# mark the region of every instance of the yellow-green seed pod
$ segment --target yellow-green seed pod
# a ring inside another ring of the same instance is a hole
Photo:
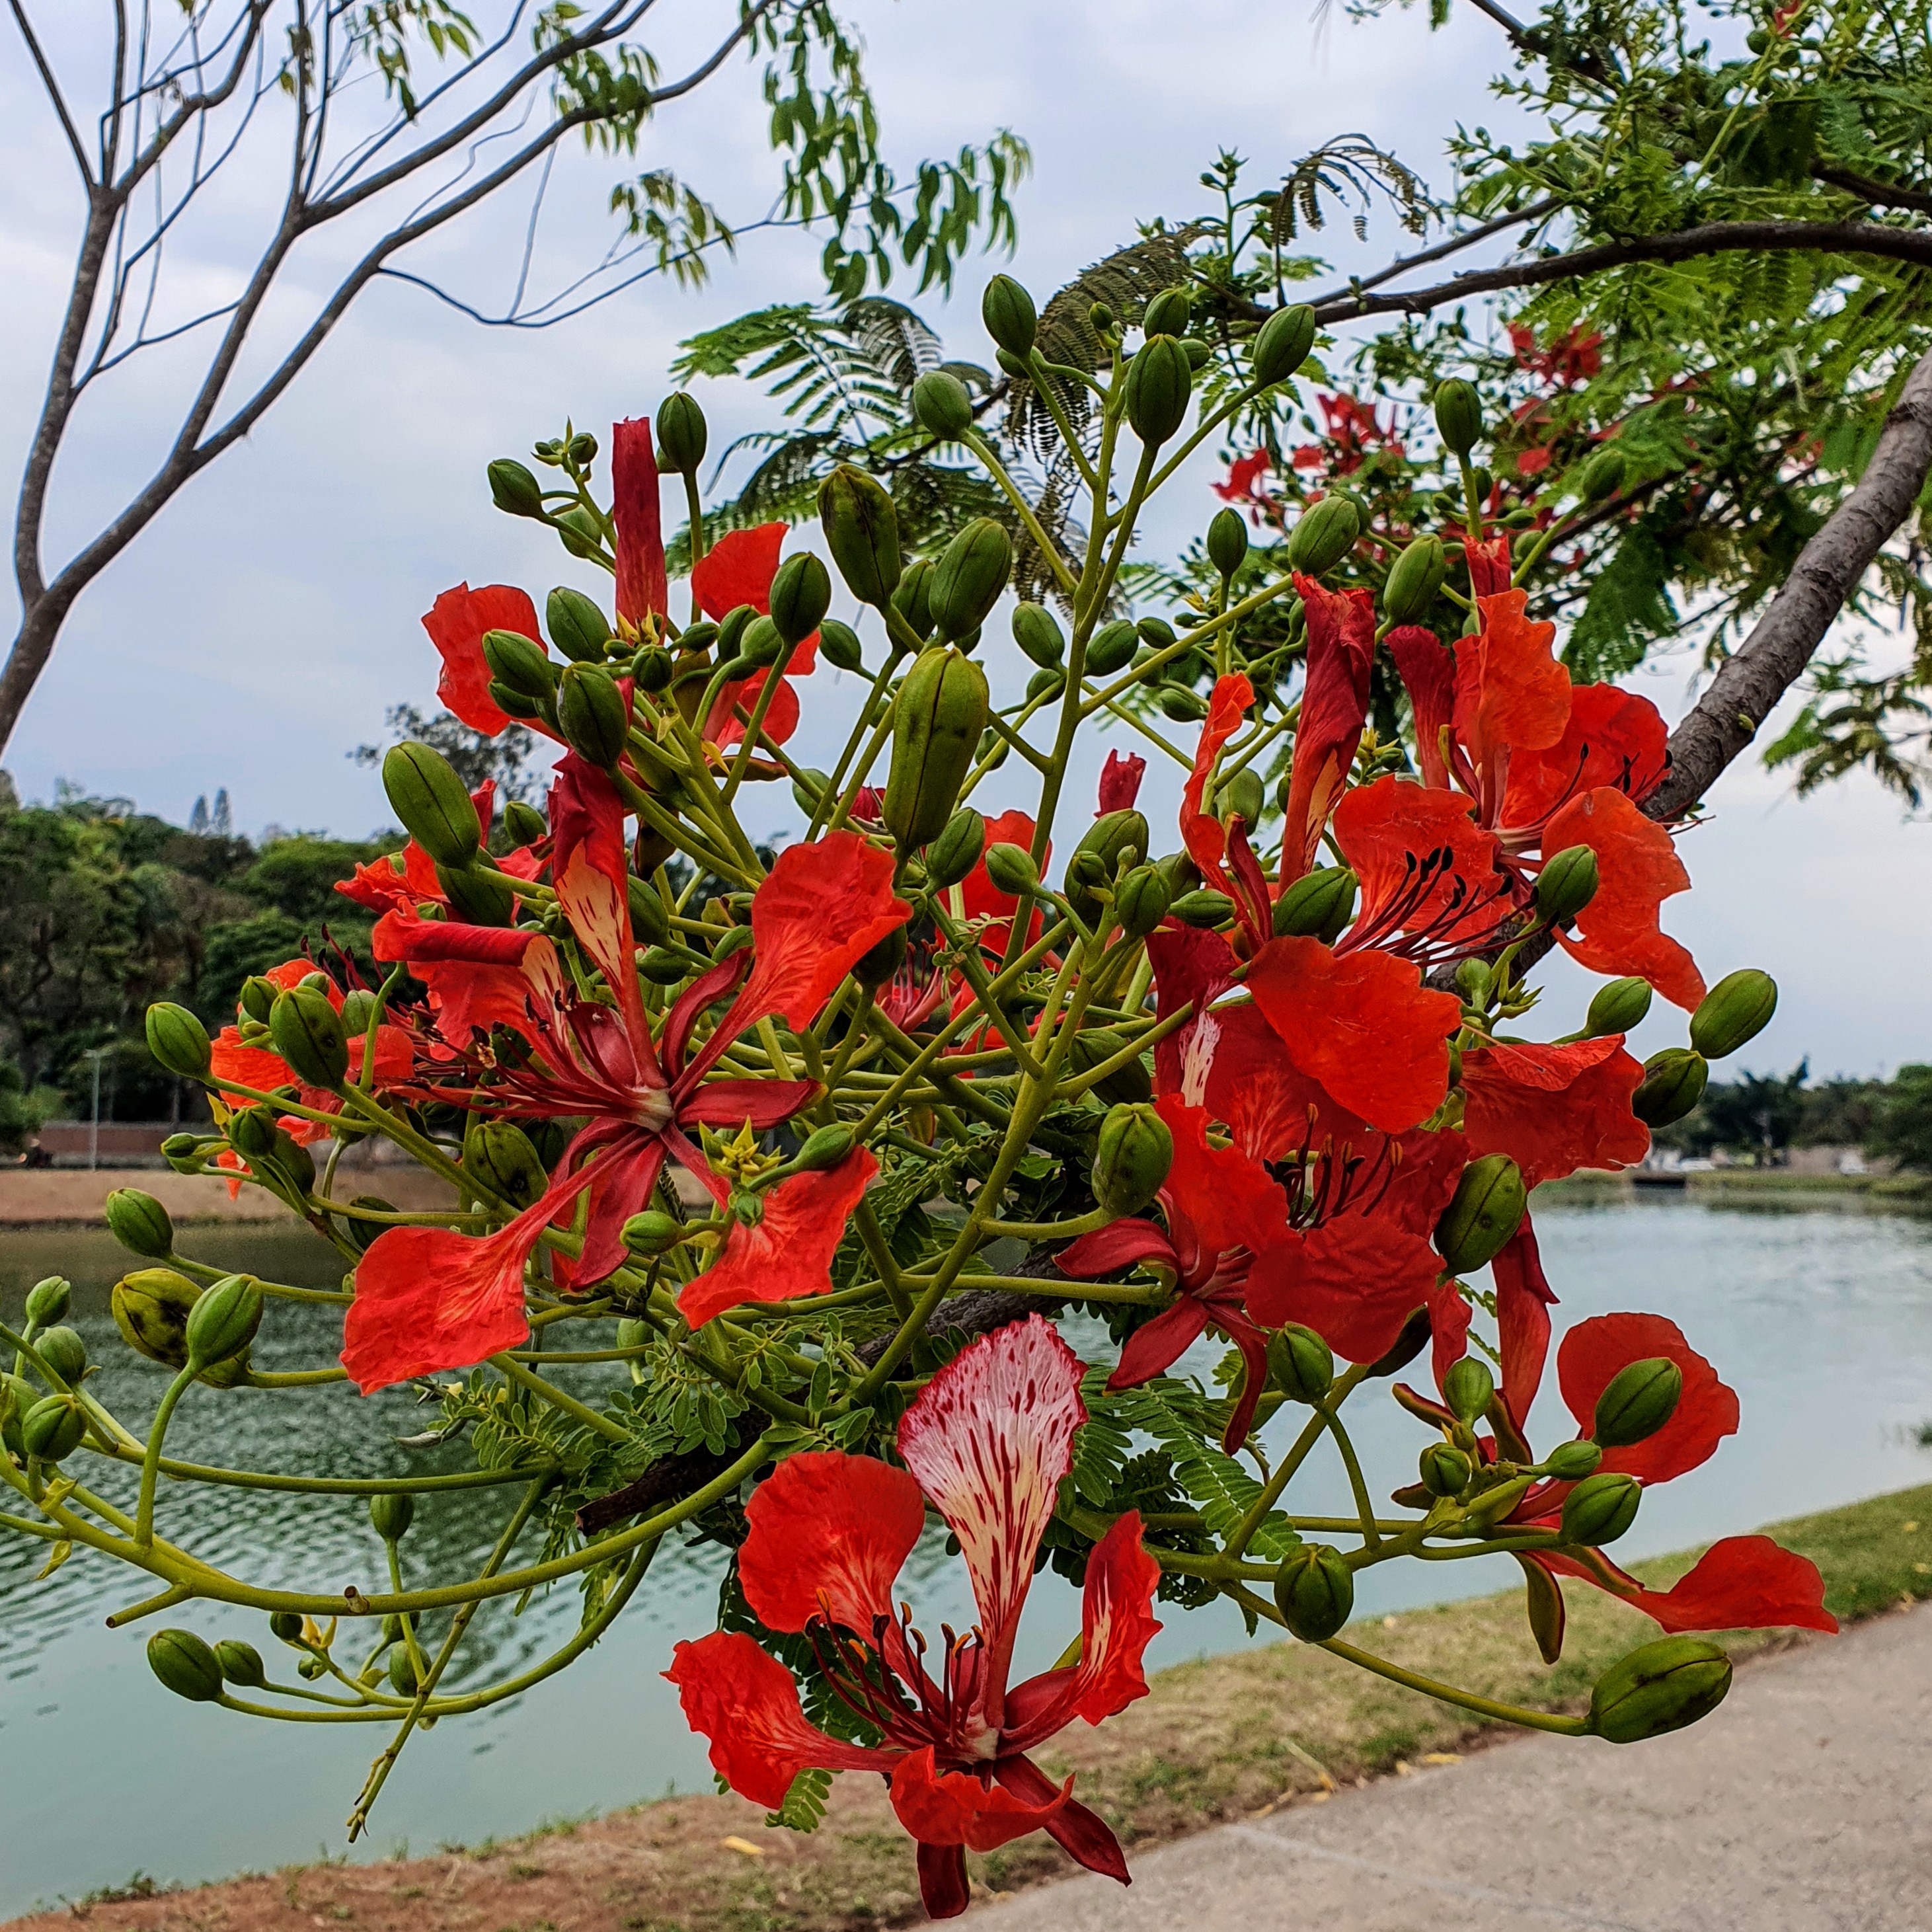
[[[1722,1058],[1735,1052],[1759,1034],[1774,1016],[1778,1000],[1778,988],[1772,977],[1758,969],[1741,969],[1727,975],[1708,992],[1692,1016],[1689,1030],[1691,1047],[1708,1059]]]
[[[820,520],[833,562],[848,587],[861,602],[883,609],[899,582],[902,567],[896,514],[890,494],[872,478],[850,465],[841,464],[820,487],[818,500]]]
[[[1450,1202],[1437,1224],[1435,1243],[1448,1270],[1459,1275],[1474,1271],[1486,1264],[1515,1234],[1522,1221],[1527,1198],[1522,1175],[1515,1162],[1505,1154],[1490,1154],[1470,1162],[1466,1168]]]
[[[1724,1652],[1703,1639],[1678,1636],[1654,1640],[1624,1657],[1604,1673],[1593,1688],[1589,1715],[1590,1731],[1614,1744],[1642,1741],[1688,1726],[1707,1715],[1724,1700],[1732,1682],[1732,1666]]]
[[[456,868],[466,868],[475,859],[482,841],[477,812],[460,778],[442,754],[428,744],[408,740],[391,748],[383,759],[381,773],[386,795],[400,823],[433,861]]]
[[[956,650],[947,648],[924,652],[907,674],[896,701],[892,752],[881,815],[904,855],[931,842],[950,820],[988,719],[990,695],[985,674],[976,663]]]

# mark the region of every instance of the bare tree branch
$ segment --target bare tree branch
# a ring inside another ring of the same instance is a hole
[[[1563,197],[1554,196],[1447,238],[1443,242],[1409,256],[1398,258],[1370,277],[1352,279],[1345,288],[1328,291],[1309,298],[1310,305],[1319,309],[1328,304],[1342,301],[1382,285],[1421,265],[1442,259],[1511,229],[1532,226],[1568,206]]]
[[[46,92],[64,132],[83,182],[92,189],[95,180],[88,158],[60,87],[20,0],[10,0],[10,7]]]
[[[1810,171],[1814,177],[1875,206],[1897,207],[1932,215],[1932,194],[1892,185],[1824,160],[1814,161]]]

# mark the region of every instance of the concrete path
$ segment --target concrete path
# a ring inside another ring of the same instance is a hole
[[[1644,1744],[1624,1748],[1542,1736],[1264,1819],[1222,1826],[1134,1860],[1132,1888],[1084,1877],[992,1904],[974,1916],[987,1932],[1926,1932],[1932,1925],[1932,1612],[1898,1614],[1742,1671],[1724,1706],[1699,1726]]]

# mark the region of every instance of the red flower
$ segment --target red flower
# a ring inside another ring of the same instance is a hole
[[[782,1181],[754,1201],[757,1219],[747,1222],[734,1214],[726,1242],[712,1264],[683,1289],[679,1298],[680,1312],[694,1330],[727,1310],[746,1302],[772,1303],[831,1292],[830,1264],[849,1216],[878,1168],[871,1152],[858,1147],[838,1166],[827,1171],[805,1172]]]
[[[1461,1083],[1466,1098],[1463,1126],[1472,1157],[1500,1151],[1515,1160],[1528,1188],[1568,1176],[1581,1168],[1616,1168],[1640,1162],[1649,1149],[1649,1130],[1630,1112],[1630,1098],[1642,1078],[1643,1068],[1623,1049],[1623,1036],[1612,1035],[1564,1045],[1496,1045],[1468,1052],[1463,1058]]]
[[[1490,1265],[1496,1293],[1498,1342],[1502,1376],[1499,1394],[1520,1434],[1526,1427],[1529,1408],[1540,1383],[1552,1328],[1548,1309],[1557,1301],[1544,1273],[1533,1226],[1527,1213],[1516,1232],[1493,1258]]]
[[[616,526],[616,605],[620,618],[640,630],[648,618],[664,614],[668,609],[668,590],[662,535],[659,482],[649,418],[637,418],[617,422],[612,430],[613,518]]]
[[[1233,890],[1223,863],[1227,853],[1227,831],[1217,817],[1203,809],[1204,794],[1214,766],[1227,741],[1238,730],[1244,715],[1253,702],[1253,689],[1246,676],[1236,674],[1217,678],[1210,699],[1208,716],[1203,724],[1190,774],[1185,785],[1179,823],[1185,848],[1205,878],[1224,892]]]
[[[1601,974],[1641,976],[1679,1007],[1694,1010],[1705,994],[1705,982],[1688,950],[1660,931],[1659,910],[1662,900],[1689,889],[1690,881],[1666,830],[1643,815],[1622,791],[1600,787],[1570,802],[1551,819],[1543,837],[1546,853],[1587,844],[1597,855],[1600,875],[1598,892],[1576,918],[1576,935],[1558,934],[1561,944],[1579,963]]]
[[[448,896],[430,856],[412,838],[400,852],[356,865],[350,879],[335,882],[334,891],[379,915],[402,906],[448,903]],[[518,878],[536,878],[543,868],[532,848],[526,847],[492,858],[495,868]],[[494,816],[494,781],[487,780],[470,795],[477,816],[480,835],[486,838]]]
[[[1216,1148],[1207,1142],[1207,1113],[1172,1096],[1162,1096],[1156,1108],[1173,1135],[1174,1162],[1157,1198],[1167,1222],[1166,1231],[1149,1220],[1126,1218],[1075,1241],[1054,1258],[1060,1272],[1074,1280],[1094,1279],[1136,1264],[1151,1264],[1172,1275],[1178,1294],[1174,1303],[1130,1336],[1108,1385],[1111,1390],[1136,1387],[1166,1372],[1211,1324],[1240,1349],[1246,1370],[1242,1394],[1226,1430],[1225,1446],[1231,1454],[1246,1438],[1265,1378],[1266,1336],[1246,1312],[1250,1276],[1279,1266],[1287,1223],[1287,1197],[1258,1162],[1235,1148]]]
[[[782,521],[732,531],[722,536],[692,568],[690,584],[705,616],[718,621],[741,605],[748,604],[760,614],[769,614],[770,586],[777,571],[788,526]]]
[[[1232,463],[1226,482],[1210,485],[1216,494],[1228,502],[1238,505],[1247,510],[1257,525],[1280,512],[1277,500],[1265,488],[1263,482],[1272,465],[1268,451],[1258,448]]]
[[[1725,1538],[1714,1544],[1684,1576],[1666,1591],[1650,1590],[1596,1551],[1587,1564],[1550,1552],[1534,1558],[1552,1574],[1582,1577],[1652,1618],[1669,1633],[1793,1627],[1836,1634],[1839,1622],[1823,1606],[1824,1580],[1814,1563],[1761,1534]]]
[[[1396,456],[1404,454],[1404,444],[1393,440],[1395,417],[1392,407],[1388,424],[1382,423],[1374,404],[1364,404],[1351,394],[1318,394],[1316,403],[1322,416],[1325,443],[1298,447],[1292,459],[1294,468],[1322,470],[1335,476],[1350,475],[1360,468],[1367,454],[1376,447],[1385,445]]]
[[[1454,750],[1452,730],[1455,701],[1455,661],[1450,652],[1426,627],[1411,625],[1391,628],[1385,639],[1411,700],[1418,764],[1426,786],[1446,788],[1450,783],[1448,761]]]
[[[1099,818],[1115,811],[1131,808],[1135,803],[1146,768],[1146,759],[1136,754],[1124,757],[1118,751],[1110,751],[1102,772],[1098,786],[1098,802],[1095,816]]]
[[[1312,866],[1324,825],[1348,779],[1367,712],[1376,623],[1372,592],[1365,590],[1330,592],[1313,580],[1297,574],[1294,582],[1307,616],[1307,666],[1286,809],[1279,886],[1284,890]]]
[[[542,643],[535,606],[526,592],[509,586],[488,585],[473,591],[464,583],[440,595],[422,622],[443,661],[437,688],[438,700],[463,723],[488,736],[496,736],[511,721],[488,692],[491,676],[481,643],[484,632],[497,629],[514,632]]]
[[[1492,823],[1502,802],[1510,754],[1518,748],[1533,751],[1553,746],[1562,739],[1570,712],[1571,688],[1568,672],[1551,653],[1556,626],[1526,619],[1527,591],[1515,590],[1477,599],[1484,626],[1476,638],[1462,639],[1456,652],[1456,735],[1473,766],[1485,823]]]
[[[687,1132],[697,1126],[773,1127],[812,1101],[813,1082],[707,1079],[724,1049],[758,1018],[776,1012],[797,1029],[807,1026],[856,960],[910,914],[890,890],[890,855],[850,832],[786,850],[753,899],[751,970],[742,991],[696,1055],[686,1058],[689,1035],[703,1012],[736,988],[748,961],[742,949],[700,976],[673,1007],[654,1040],[638,998],[626,893],[621,806],[607,778],[579,760],[566,760],[552,802],[556,891],[574,932],[614,991],[616,1009],[575,998],[550,940],[529,928],[481,928],[390,914],[376,928],[377,956],[406,958],[430,988],[445,1038],[470,1050],[466,1028],[502,1024],[521,1036],[534,1052],[496,1061],[494,1084],[464,1096],[472,1107],[514,1115],[589,1117],[565,1152],[540,1218],[512,1224],[529,1236],[520,1255],[506,1230],[484,1242],[442,1230],[392,1231],[373,1243],[359,1268],[344,1359],[364,1392],[391,1381],[396,1335],[424,1270],[488,1281],[496,1331],[522,1322],[521,1265],[544,1226],[590,1184],[590,1216],[571,1278],[579,1286],[603,1279],[622,1262],[622,1223],[646,1204],[666,1157],[678,1160],[724,1204],[730,1193]],[[496,1244],[501,1265],[479,1262],[474,1251]],[[457,1354],[430,1366],[465,1366],[478,1357]],[[398,1231],[428,1238],[398,1244]]]
[[[1288,937],[1273,940],[1256,956],[1246,980],[1258,1006],[1283,1042],[1294,1065],[1346,1106],[1384,1132],[1398,1133],[1416,1125],[1439,1107],[1448,1090],[1448,1038],[1460,1024],[1461,1006],[1456,995],[1426,990],[1417,966],[1381,952],[1364,951],[1341,957],[1312,938]]]
[[[1510,552],[1510,532],[1501,530],[1486,542],[1466,538],[1463,548],[1470,577],[1472,595],[1480,597],[1508,592],[1513,571]]]
[[[1548,748],[1522,749],[1513,754],[1497,828],[1505,844],[1520,850],[1534,846],[1551,816],[1566,802],[1593,789],[1610,786],[1640,804],[1658,788],[1668,769],[1667,728],[1651,700],[1604,684],[1573,687],[1568,718],[1562,738]]]
[[[1138,1514],[1120,1517],[1088,1560],[1080,1661],[1010,1687],[1012,1650],[1036,1552],[1085,1412],[1078,1394],[1081,1366],[1052,1328],[1036,1316],[977,1341],[932,1378],[901,1421],[897,1445],[909,1471],[832,1451],[790,1456],[757,1490],[746,1510],[750,1532],[739,1554],[740,1578],[750,1608],[770,1630],[806,1634],[835,1692],[879,1735],[876,1745],[842,1742],[807,1722],[789,1673],[745,1634],[720,1632],[676,1646],[670,1670],[688,1723],[710,1740],[712,1764],[745,1797],[776,1808],[803,1768],[874,1770],[888,1777],[894,1811],[917,1842],[921,1894],[932,1916],[956,1916],[968,1903],[964,1850],[988,1850],[1042,1828],[1087,1868],[1128,1880],[1118,1841],[1102,1820],[1042,1774],[1027,1754],[1078,1718],[1096,1725],[1146,1692],[1142,1656],[1159,1625],[1150,1611],[1159,1570],[1141,1546]],[[957,1537],[970,1574],[980,1620],[973,1632],[947,1640],[936,1678],[926,1668],[926,1646],[892,1606],[892,1584],[921,1534],[928,1499]]]

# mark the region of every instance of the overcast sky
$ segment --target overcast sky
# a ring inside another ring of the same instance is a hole
[[[437,592],[458,581],[592,582],[542,533],[490,508],[482,466],[557,430],[566,413],[587,428],[654,407],[679,338],[760,303],[815,295],[817,242],[769,232],[752,237],[699,294],[652,280],[573,322],[542,334],[482,330],[419,292],[392,283],[367,296],[266,423],[192,486],[81,602],[7,758],[22,796],[45,799],[59,777],[184,821],[196,796],[227,788],[242,830],[276,824],[360,835],[388,818],[377,778],[346,758],[398,700],[432,704],[436,665],[418,621]],[[1274,175],[1327,136],[1358,130],[1393,147],[1443,185],[1442,142],[1456,118],[1506,124],[1484,84],[1502,63],[1496,33],[1470,10],[1433,36],[1418,11],[1365,26],[1235,0],[983,0],[968,8],[923,0],[852,0],[896,158],[946,153],[1004,124],[1032,142],[1036,171],[1020,191],[1018,272],[1042,298],[1084,264],[1132,238],[1136,219],[1193,211],[1199,171],[1226,145]],[[1698,890],[1666,914],[1710,976],[1754,963],[1780,979],[1784,1005],[1745,1063],[1865,1073],[1932,1055],[1932,1020],[1922,989],[1927,832],[1862,781],[1802,805],[1755,767],[1737,768],[1716,792],[1716,817],[1683,843]],[[40,395],[78,216],[78,191],[16,40],[7,40],[0,70],[0,448],[20,454]],[[58,474],[48,551],[56,563],[123,501],[154,458],[181,367],[157,357],[82,418]],[[764,212],[774,178],[754,88],[742,70],[662,118],[642,159],[672,164],[739,223]],[[557,170],[538,273],[561,281],[608,244],[602,165],[574,154]],[[500,306],[512,280],[524,209],[510,204],[437,248],[434,272],[474,302]],[[976,296],[993,264],[972,261],[952,304],[920,304],[958,354],[987,361]],[[1342,272],[1375,267],[1402,244],[1393,220],[1378,214],[1365,245],[1339,225],[1320,244]],[[738,385],[704,386],[715,448],[769,415]],[[236,251],[212,232],[190,238],[176,256],[194,291],[218,288]],[[274,172],[242,170],[220,204],[229,235],[273,206]],[[1156,536],[1198,530],[1215,506],[1203,476],[1174,490]],[[1665,661],[1638,680],[1670,714],[1688,701],[1690,660]],[[667,29],[664,68],[673,73],[718,10],[689,4]],[[1567,1014],[1587,988],[1558,968],[1550,997]],[[88,46],[59,48],[83,100]],[[770,831],[792,829],[789,800],[772,798]],[[1681,1022],[1657,1020],[1655,1045],[1681,1038]],[[303,285],[314,295],[329,263],[318,257]]]

